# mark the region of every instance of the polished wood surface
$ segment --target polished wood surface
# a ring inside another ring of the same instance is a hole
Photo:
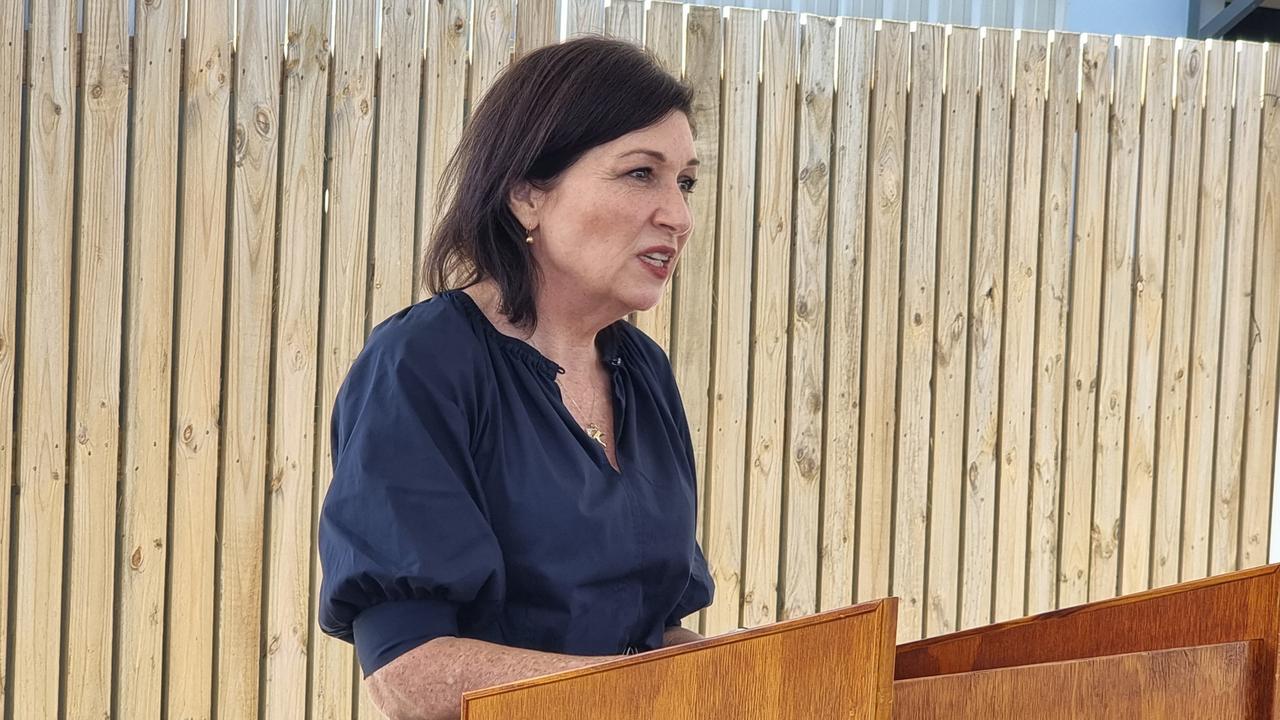
[[[893,598],[875,601],[613,661],[594,666],[468,693],[463,700],[463,720],[527,720],[555,718],[626,720],[684,720],[721,718],[773,720],[810,720],[860,718],[888,720],[892,702],[892,663],[897,603]]]
[[[1040,720],[1076,720],[1080,718],[1100,718],[1210,720],[1229,718],[1244,720],[1268,717],[1262,697],[1267,682],[1257,674],[1265,653],[1261,640],[1181,648],[895,681],[894,718],[900,720],[968,717],[998,720],[1033,718]]]
[[[1280,566],[1267,566],[1044,614],[903,645],[898,648],[895,677],[900,680],[974,671],[1201,645],[1257,640],[1261,649],[1256,672],[1267,681],[1261,695],[1265,705],[1274,712],[1277,644],[1280,632]]]

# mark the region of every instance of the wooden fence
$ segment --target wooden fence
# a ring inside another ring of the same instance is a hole
[[[904,640],[1265,562],[1268,547],[1280,334],[1280,54],[1274,47],[899,24],[618,0],[571,0],[563,18],[569,34],[597,29],[641,40],[695,88],[701,182],[691,201],[698,226],[667,300],[637,320],[671,352],[698,447],[702,539],[718,585],[716,601],[697,622],[710,634],[894,593]],[[429,199],[470,107],[512,57],[555,38],[561,18],[549,0],[446,0],[213,1],[84,0],[32,0],[26,30],[21,2],[0,3],[0,483],[0,561],[5,717],[373,718],[348,647],[315,631],[315,517],[330,474],[327,417],[337,387],[372,323],[415,299],[416,259],[437,211]]]

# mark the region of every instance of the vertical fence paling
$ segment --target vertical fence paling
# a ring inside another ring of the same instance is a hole
[[[748,399],[748,361],[751,308],[752,247],[756,182],[757,79],[760,56],[760,14],[753,10],[730,8],[725,23],[722,104],[720,188],[718,209],[711,396],[709,414],[708,463],[705,520],[704,548],[718,592],[705,617],[705,632],[716,634],[738,628],[740,620],[744,488]]]
[[[924,613],[924,634],[934,635],[957,630],[960,592],[959,560],[962,552],[960,509],[965,478],[965,432],[969,312],[969,287],[975,153],[974,132],[976,126],[980,39],[977,29],[953,28],[948,40],[937,257],[933,425],[928,538],[927,603]]]
[[[1112,111],[1105,231],[1102,255],[1102,316],[1100,325],[1102,357],[1098,372],[1097,440],[1092,458],[1096,487],[1093,494],[1093,523],[1097,538],[1091,538],[1091,574],[1089,578],[1089,596],[1095,600],[1113,596],[1120,584],[1120,525],[1124,515],[1125,417],[1129,399],[1129,329],[1133,306],[1134,235],[1137,230],[1138,179],[1142,132],[1143,41],[1132,37],[1121,37],[1116,46],[1115,99]]]
[[[902,214],[905,157],[906,103],[910,41],[907,24],[886,22],[879,30],[875,47],[875,84],[872,90],[867,202],[866,283],[863,297],[866,338],[863,349],[862,431],[859,486],[859,527],[856,598],[862,600],[889,595],[896,422],[895,410]]]
[[[234,68],[232,52],[234,4],[228,1],[190,4],[188,17],[181,114],[180,216],[178,257],[176,265],[177,312],[171,445],[172,487],[168,582],[166,601],[167,714],[172,717],[209,717],[213,702],[215,558],[217,541],[216,512],[220,452],[224,436],[220,419],[223,369],[224,268],[227,255],[230,103]]]
[[[1073,195],[1074,139],[1077,122],[1077,71],[1080,60],[1081,40],[1079,34],[1055,34],[1050,45],[1044,143],[1044,176],[1041,183],[1040,254],[1038,277],[1033,419],[1031,508],[1027,600],[1027,612],[1034,613],[1057,607],[1057,585],[1060,559],[1059,530],[1062,524],[1061,484],[1063,476],[1062,457],[1063,428],[1062,415],[1065,404],[1068,303],[1070,272],[1070,212]]]
[[[718,207],[720,167],[721,81],[719,62],[723,49],[723,21],[719,8],[690,7],[686,27],[684,79],[693,92],[693,112],[691,120],[695,128],[695,148],[700,161],[698,190],[689,198],[694,227],[679,264],[673,308],[677,322],[673,326],[673,370],[682,394],[693,446],[697,473],[698,536],[705,544],[706,488],[709,481],[708,462],[710,387],[715,259],[718,240]],[[684,621],[687,627],[700,628],[705,612]]]
[[[567,33],[604,32],[644,44],[693,88],[699,185],[689,201],[695,226],[670,291],[636,321],[668,350],[684,396],[700,481],[698,530],[718,584],[716,604],[685,624],[714,634],[890,593],[902,595],[901,640],[1265,562],[1274,469],[1279,325],[1280,59],[1272,46],[970,29],[711,8],[587,0],[563,7]],[[11,717],[65,715],[377,717],[347,647],[315,628],[317,511],[332,472],[327,421],[335,393],[371,326],[424,294],[417,267],[438,217],[438,185],[468,113],[510,60],[557,39],[562,8],[545,0],[436,3],[291,2],[285,28],[282,3],[192,4],[183,42],[177,6],[140,4],[131,48],[122,0],[90,0],[84,6],[34,1],[28,33],[18,10],[1,14],[0,83],[0,126],[11,149],[0,156],[0,479],[9,479],[0,565],[11,557],[6,702]]]
[[[129,161],[130,191],[126,282],[123,471],[121,478],[123,507],[118,553],[120,594],[118,621],[119,649],[115,715],[123,717],[154,717],[160,715],[163,692],[162,664],[153,661],[162,655],[164,633],[170,452],[169,436],[172,382],[173,310],[179,103],[181,80],[181,8],[171,3],[138,7],[135,19],[132,138]]]
[[[268,419],[272,318],[273,277],[276,266],[275,250],[280,114],[282,8],[276,3],[241,2],[237,14],[237,49],[233,112],[233,153],[231,215],[225,343],[223,438],[219,501],[215,667],[217,684],[214,698],[219,715],[249,717],[258,715],[262,621],[261,604],[263,572],[265,494],[269,450]]]
[[[752,627],[776,621],[779,616],[780,565],[786,563],[781,548],[786,445],[789,303],[791,283],[791,258],[794,202],[797,50],[800,27],[796,15],[789,13],[770,14],[763,38],[759,123],[758,194],[753,225],[756,229],[750,285],[750,403],[747,442],[748,461],[743,480],[745,553],[742,583],[743,626]]]
[[[825,352],[828,358],[841,357],[841,362],[826,362],[826,394],[824,400],[824,469],[820,523],[818,608],[825,609],[844,606],[853,599],[856,575],[858,478],[861,441],[861,351],[863,328],[863,302],[866,248],[866,171],[869,149],[871,78],[876,37],[872,21],[843,18],[840,22],[833,118],[834,132],[831,168],[831,239],[828,252],[827,329]]]
[[[20,183],[24,133],[22,126],[24,49],[27,36],[23,29],[23,9],[21,3],[8,3],[0,12],[0,36],[12,39],[0,45],[0,490],[0,573],[0,578],[8,579],[10,567],[12,493],[8,490],[15,485],[14,463],[15,373],[19,339],[16,335],[19,291],[18,282],[19,246],[23,239],[19,225],[19,207],[24,200]],[[12,632],[6,627],[0,633],[0,668],[6,668]],[[12,693],[8,683],[0,683],[0,712],[11,703]],[[9,618],[9,586],[0,595],[0,618]]]
[[[1003,317],[1005,236],[1007,221],[1010,98],[1009,91],[1013,46],[1012,32],[988,29],[982,42],[976,140],[976,205],[973,228],[969,304],[970,318],[968,356],[969,394],[964,476],[963,513],[964,518],[960,626],[969,627],[989,623],[992,610],[992,575],[995,543],[999,428],[999,389]]]
[[[1262,120],[1256,260],[1252,298],[1253,312],[1249,343],[1249,399],[1243,476],[1241,542],[1239,564],[1244,567],[1263,564],[1268,560],[1271,504],[1273,500],[1274,467],[1276,446],[1277,379],[1280,329],[1280,49],[1273,45],[1268,48],[1262,99]]]
[[[790,367],[787,414],[786,469],[784,479],[785,502],[782,599],[779,604],[783,620],[813,613],[818,606],[820,508],[823,472],[824,394],[830,194],[836,31],[834,20],[807,15],[801,31],[799,106],[795,184],[795,219],[792,267]]]
[[[1213,498],[1210,531],[1210,575],[1228,572],[1236,567],[1241,536],[1240,521],[1245,427],[1247,410],[1248,344],[1252,333],[1251,322],[1254,249],[1256,238],[1262,82],[1264,57],[1262,45],[1241,41],[1236,43],[1235,103],[1231,145],[1230,177],[1227,201],[1226,272],[1224,289],[1217,429],[1214,445]]]
[[[1103,269],[1107,195],[1109,106],[1114,66],[1111,38],[1088,36],[1084,39],[1081,56],[1077,171],[1075,181],[1074,231],[1070,243],[1070,302],[1066,364],[1067,374],[1062,486],[1058,588],[1059,606],[1081,604],[1089,599],[1090,563],[1093,531],[1092,514],[1097,399],[1100,332],[1100,305],[1104,278]]]
[[[1028,531],[1030,526],[1032,407],[1035,373],[1036,308],[1040,241],[1041,188],[1044,169],[1044,135],[1049,43],[1046,33],[1023,31],[1016,37],[1009,178],[1009,216],[1004,283],[1005,291],[1000,409],[1001,416],[995,574],[993,620],[1000,621],[1024,615],[1027,586]]]
[[[1126,594],[1151,586],[1152,540],[1154,524],[1157,406],[1165,292],[1166,240],[1168,229],[1172,141],[1173,41],[1153,38],[1147,48],[1145,88],[1135,266],[1132,285],[1133,311],[1127,433],[1129,439],[1125,463],[1125,489],[1119,594]]]
[[[1182,511],[1187,435],[1188,396],[1197,238],[1198,179],[1200,168],[1203,116],[1201,99],[1204,75],[1205,45],[1198,41],[1183,41],[1178,51],[1174,93],[1176,106],[1172,130],[1173,152],[1166,257],[1160,379],[1158,403],[1159,416],[1155,448],[1155,506],[1151,579],[1152,586],[1171,585],[1179,580],[1181,568]]]
[[[75,233],[83,239],[77,248],[77,281],[73,291],[75,314],[71,413],[76,440],[70,444],[67,573],[65,609],[66,655],[62,671],[63,678],[85,678],[85,682],[67,682],[62,702],[68,716],[104,716],[112,713],[113,604],[102,600],[114,596],[116,560],[117,464],[121,433],[121,325],[125,256],[125,201],[128,164],[130,46],[123,4],[118,2],[86,3],[82,26],[80,118],[79,140],[83,166],[78,180],[79,210]],[[145,627],[134,619],[147,617],[137,597],[163,590],[163,549],[156,558],[149,542],[145,572],[121,576],[133,615],[121,617],[135,633],[121,636],[121,664],[136,664],[140,658],[156,656],[163,625]],[[163,526],[165,466],[160,472],[160,509],[136,501],[150,490],[154,498],[155,467],[147,467],[151,488],[142,487],[143,473],[126,472],[123,535],[132,536],[137,525]],[[130,699],[133,710],[159,705],[159,666],[143,668],[133,677],[121,678],[138,696]],[[138,113],[141,124],[150,124],[166,99],[162,93]],[[128,398],[130,426],[138,419],[136,398]],[[151,44],[140,35],[138,50],[144,54]],[[137,445],[133,442],[126,451],[135,461]],[[172,276],[166,267],[162,284]]]
[[[267,581],[265,596],[264,716],[277,719],[305,717],[307,705],[308,647],[312,624],[309,609],[316,421],[315,414],[318,350],[326,112],[329,86],[329,2],[290,2],[284,60],[279,212],[278,265],[274,312],[273,391],[267,512]]]
[[[1235,51],[1232,43],[1213,42],[1206,57],[1205,106],[1203,124],[1204,145],[1199,190],[1198,253],[1196,261],[1194,315],[1191,343],[1190,399],[1187,435],[1181,581],[1186,581],[1209,575],[1210,525],[1213,503],[1213,481],[1218,368],[1223,309],[1222,301],[1225,261],[1227,197]]]
[[[15,446],[16,532],[11,571],[10,646],[7,677],[13,712],[31,717],[53,717],[58,713],[60,680],[59,656],[62,632],[64,534],[68,427],[68,385],[71,350],[73,223],[79,41],[74,3],[64,0],[32,1],[31,6],[27,50],[29,97],[24,153],[26,170],[24,203],[23,272],[21,276],[20,358],[18,384],[17,437]]]
[[[1080,96],[1079,145],[1075,186],[1075,230],[1071,252],[1070,344],[1066,358],[1066,417],[1062,474],[1080,486],[1095,487],[1093,469],[1093,440],[1097,417],[1098,349],[1109,337],[1124,337],[1124,331],[1104,337],[1101,331],[1102,304],[1106,249],[1106,182],[1095,182],[1094,178],[1106,178],[1109,105],[1114,71],[1111,38],[1089,36],[1084,44]],[[1089,536],[1089,599],[1115,595],[1119,523],[1097,523],[1097,516],[1085,509],[1084,514],[1094,519]],[[1122,353],[1117,364],[1124,369]],[[1095,511],[1099,503],[1093,498]]]
[[[898,639],[917,639],[923,630],[932,423],[934,318],[941,139],[941,103],[936,102],[943,89],[946,48],[945,27],[920,25],[913,31],[907,149],[907,179],[904,186],[905,217],[901,288],[902,302],[899,343],[902,351],[897,403],[899,420],[896,442],[896,487],[893,554],[893,593],[901,598],[898,617]]]
[[[319,392],[316,407],[316,450],[312,540],[314,544],[320,506],[332,477],[332,453],[328,420],[340,383],[360,349],[366,332],[372,157],[375,98],[375,5],[359,0],[338,0],[335,26],[344,30],[333,38],[328,126],[328,163],[324,182],[327,207],[323,217],[324,249],[320,322]],[[352,710],[354,656],[349,645],[320,633],[314,621],[310,629],[311,649],[309,706],[312,718],[350,718]],[[311,605],[315,606],[321,578],[318,557],[311,556]],[[427,128],[434,128],[431,104],[427,104]],[[449,97],[443,83],[436,85],[442,97]],[[433,12],[444,12],[445,6],[432,4]],[[456,111],[459,124],[462,110],[460,96]]]

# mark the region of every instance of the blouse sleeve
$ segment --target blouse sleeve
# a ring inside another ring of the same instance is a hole
[[[318,610],[319,624],[326,633],[353,643],[366,677],[400,655],[436,637],[458,635],[459,615],[494,613],[502,593],[502,559],[497,540],[483,512],[470,447],[470,422],[465,389],[438,369],[452,362],[442,347],[408,347],[372,336],[338,393],[332,418],[333,478],[322,507],[318,531],[318,550],[323,571]]]
[[[689,583],[676,606],[665,621],[665,627],[673,627],[681,624],[682,619],[708,606],[711,602],[714,590],[714,583],[709,573],[704,555],[699,545],[695,540],[692,566]]]

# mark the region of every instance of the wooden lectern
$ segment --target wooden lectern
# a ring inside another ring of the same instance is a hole
[[[779,720],[980,718],[984,720],[1110,718],[1215,720],[1280,718],[1280,565],[1258,568],[905,644],[896,650],[896,668],[891,668],[896,619],[896,599],[868,603],[609,662],[601,665],[470,693],[464,697],[463,720],[537,720],[560,718],[612,720],[760,719]]]
[[[462,720],[719,720],[797,720],[850,719],[889,720],[891,712],[897,599],[885,599],[645,653],[594,666],[467,693],[463,700]]]
[[[894,718],[912,719],[965,717],[1002,718],[1280,718],[1280,695],[1276,692],[1280,638],[1280,566],[1267,566],[910,643],[897,649]]]

